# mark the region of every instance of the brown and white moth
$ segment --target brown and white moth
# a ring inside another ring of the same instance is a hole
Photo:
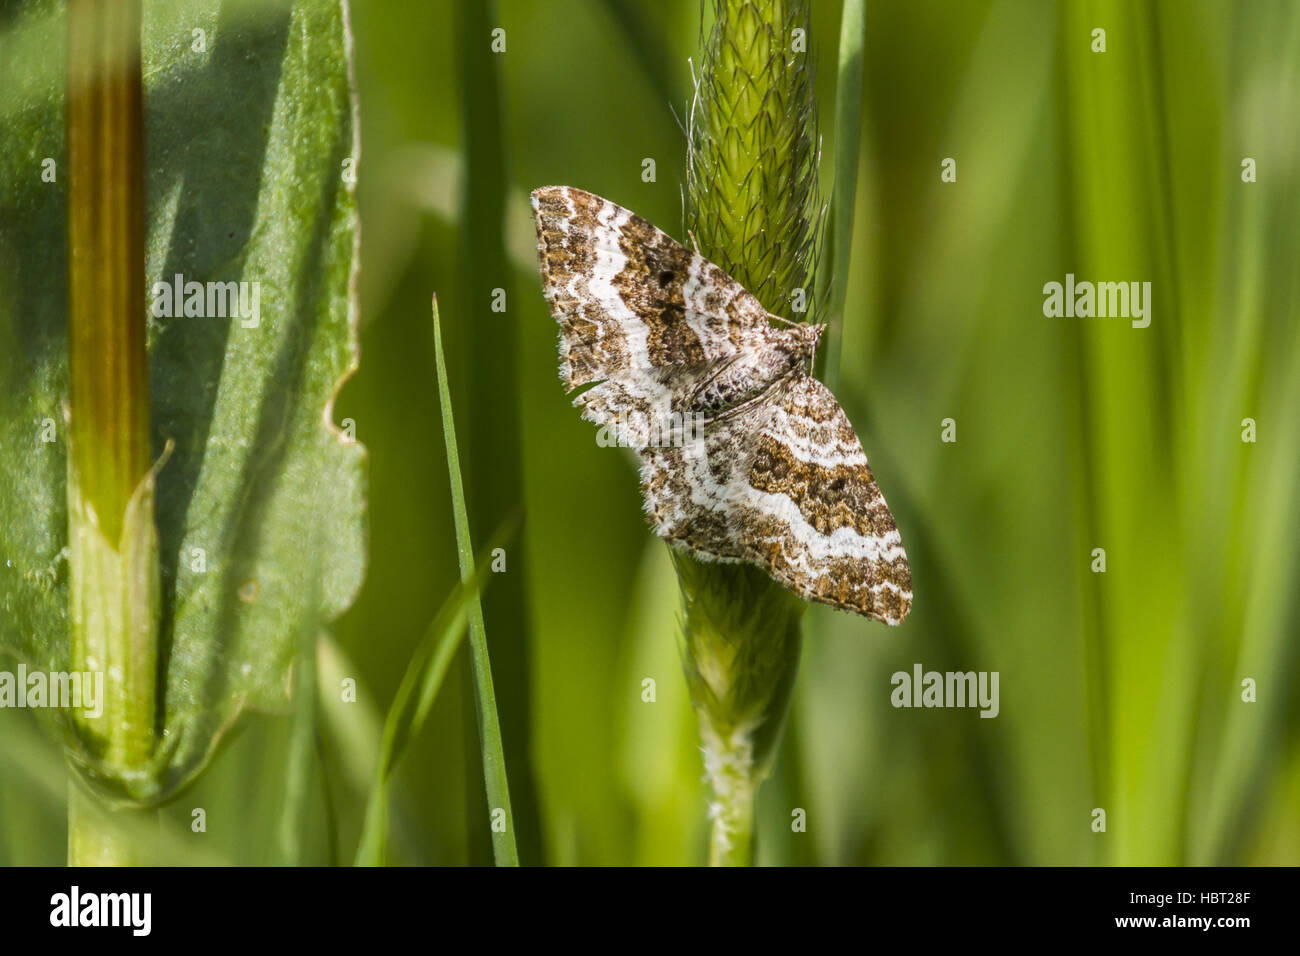
[[[794,324],[769,314],[754,296],[720,269],[628,210],[598,196],[572,187],[550,186],[532,192],[544,292],[560,330],[560,376],[584,418],[606,428],[639,455],[645,508],[657,535],[703,560],[751,562],[800,596],[896,625],[908,615],[912,598],[910,570],[898,531],[850,422],[831,392],[805,370],[825,326]],[[680,440],[692,423],[699,424],[694,440]]]

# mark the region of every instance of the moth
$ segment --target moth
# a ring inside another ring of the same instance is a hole
[[[853,428],[831,391],[810,374],[811,359],[825,326],[793,323],[769,314],[749,291],[713,264],[624,207],[575,187],[547,186],[532,192],[544,293],[560,331],[560,378],[585,419],[601,426],[637,452],[646,514],[657,535],[704,561],[751,562],[798,595],[893,625],[907,617],[912,599],[910,567],[896,526]]]

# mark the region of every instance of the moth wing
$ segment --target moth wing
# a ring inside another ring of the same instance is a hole
[[[860,443],[844,411],[826,386],[803,374],[790,382],[774,399],[710,426],[695,448],[659,448],[643,451],[642,488],[650,518],[660,536],[706,560],[745,561],[760,566],[774,579],[806,599],[850,610],[891,625],[900,623],[910,611],[912,597],[910,569],[896,524],[874,479]]]
[[[849,609],[890,625],[901,623],[910,610],[913,595],[910,568],[896,523],[875,480],[859,440],[847,416],[830,390],[811,376],[802,375],[793,382],[759,430],[746,484],[781,519],[766,522],[755,538],[763,543],[764,565],[773,577],[808,599]]]
[[[663,382],[666,369],[707,364],[735,354],[742,344],[769,329],[766,312],[755,297],[715,265],[679,243],[641,217],[604,198],[572,187],[550,186],[533,191],[532,196],[544,293],[560,329],[560,375],[567,390],[595,382],[650,378]]]

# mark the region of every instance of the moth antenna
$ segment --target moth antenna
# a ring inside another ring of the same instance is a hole
[[[810,374],[815,367],[815,358],[816,350],[820,343],[822,336],[829,327],[829,323],[822,323],[817,326],[819,331],[811,351],[810,362]]]
[[[694,251],[697,255],[701,255],[699,245],[693,230],[689,229],[688,228],[687,233],[691,241]]]

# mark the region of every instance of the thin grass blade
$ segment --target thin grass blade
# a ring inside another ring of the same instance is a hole
[[[492,837],[494,856],[497,865],[519,866],[519,857],[514,831],[504,751],[486,638],[481,601],[475,594],[468,607],[470,638],[484,773],[490,813],[494,818],[503,812],[505,821],[493,820]],[[458,553],[462,580],[468,583],[474,575],[473,552],[442,339],[436,295],[432,304],[436,365],[453,504]]]
[[[470,602],[478,599],[488,568],[487,562],[481,562],[470,581],[459,582],[441,605],[412,656],[386,718],[373,784],[369,798],[360,842],[355,860],[356,866],[379,866],[384,862],[387,821],[387,787],[389,779],[410,740],[421,729],[464,635]]]
[[[866,32],[865,15],[865,0],[844,0],[839,43],[835,112],[834,183],[828,227],[831,264],[827,302],[828,329],[822,340],[823,344],[821,377],[833,391],[837,384],[854,222],[862,111],[863,61]]]

